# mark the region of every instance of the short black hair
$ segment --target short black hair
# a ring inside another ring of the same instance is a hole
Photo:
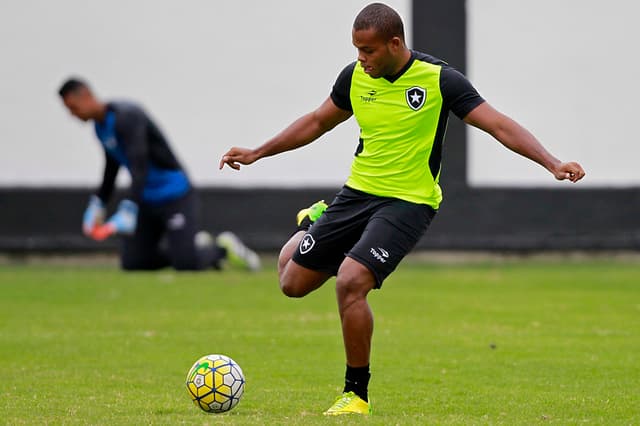
[[[356,17],[352,28],[357,31],[373,28],[382,36],[387,40],[397,37],[404,41],[404,27],[402,19],[398,13],[392,8],[382,3],[372,3],[365,7]]]
[[[63,83],[58,91],[59,95],[63,98],[70,94],[75,92],[82,88],[89,88],[89,85],[83,80],[79,78],[73,77],[68,79]]]

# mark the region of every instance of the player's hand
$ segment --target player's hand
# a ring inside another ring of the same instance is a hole
[[[580,164],[576,162],[568,162],[559,164],[557,168],[553,172],[553,173],[557,180],[568,180],[574,183],[581,179],[585,176],[585,172]]]
[[[116,234],[125,235],[132,235],[135,231],[137,223],[138,207],[133,201],[125,199],[121,201],[115,214],[103,225],[98,226],[93,229],[90,236],[97,241],[102,241],[111,236]]]
[[[85,236],[90,237],[94,229],[102,224],[104,220],[106,212],[104,204],[100,198],[95,195],[91,195],[90,199],[86,209],[83,215],[82,224],[82,230]]]
[[[220,171],[226,163],[231,169],[240,170],[240,165],[250,165],[258,159],[256,154],[254,150],[245,148],[233,147],[223,155],[220,161],[219,166]]]

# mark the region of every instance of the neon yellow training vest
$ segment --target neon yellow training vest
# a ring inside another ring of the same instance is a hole
[[[413,60],[411,66],[393,83],[384,78],[371,79],[358,64],[354,67],[349,95],[354,115],[361,129],[361,143],[351,168],[351,173],[346,183],[349,187],[377,196],[392,197],[420,204],[426,204],[437,210],[442,199],[442,192],[439,185],[441,148],[447,121],[447,111],[443,111],[443,98],[440,88],[440,77],[442,66],[419,60]]]

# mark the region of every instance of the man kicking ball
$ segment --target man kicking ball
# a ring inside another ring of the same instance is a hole
[[[219,165],[237,169],[263,158],[307,145],[354,115],[361,130],[351,173],[345,185],[329,206],[320,201],[298,215],[298,232],[283,246],[279,260],[279,277],[281,292],[290,297],[302,297],[321,286],[332,276],[336,276],[336,291],[346,357],[346,373],[344,391],[324,414],[331,415],[371,413],[368,392],[370,355],[373,319],[366,295],[373,289],[378,289],[423,235],[437,211],[443,196],[439,183],[442,146],[450,112],[471,125],[488,132],[506,147],[546,168],[556,179],[576,182],[584,176],[583,168],[576,162],[562,162],[550,154],[530,132],[486,103],[464,76],[446,63],[429,55],[411,50],[406,46],[402,19],[392,8],[380,3],[367,5],[356,17],[352,31],[352,41],[358,52],[357,61],[350,64],[340,73],[330,95],[319,108],[301,117],[272,139],[255,149],[233,147],[223,155]]]

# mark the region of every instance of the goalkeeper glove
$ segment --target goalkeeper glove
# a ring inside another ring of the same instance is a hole
[[[86,209],[83,215],[82,224],[82,229],[83,233],[87,236],[91,236],[94,229],[102,224],[104,220],[106,212],[104,204],[100,198],[95,195],[91,195],[90,199]]]
[[[96,241],[101,241],[115,234],[126,235],[132,235],[135,231],[137,223],[138,207],[133,201],[125,199],[121,201],[115,214],[103,225],[93,228],[92,236]]]

